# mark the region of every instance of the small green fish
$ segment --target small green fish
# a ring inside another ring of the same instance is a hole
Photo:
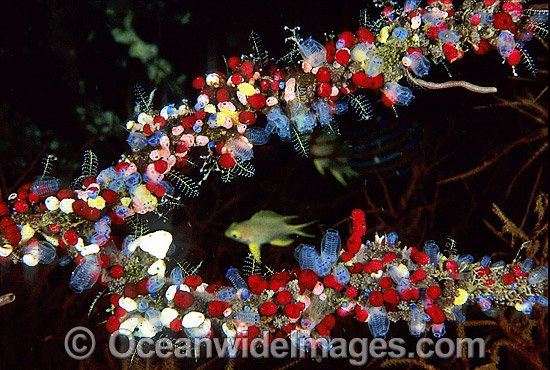
[[[296,225],[290,225],[285,222],[298,216],[283,216],[268,210],[262,210],[253,215],[250,219],[242,222],[235,222],[230,225],[225,232],[225,236],[248,245],[253,256],[259,263],[261,260],[261,245],[269,243],[271,245],[283,247],[291,244],[295,241],[288,236],[294,234],[309,237],[314,237],[314,235],[307,234],[301,230],[303,228],[316,222],[315,221],[308,223]]]

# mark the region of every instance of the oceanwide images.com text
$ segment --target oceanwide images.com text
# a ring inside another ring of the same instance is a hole
[[[155,340],[148,338],[135,338],[132,333],[125,333],[121,331],[117,331],[111,335],[109,342],[109,348],[112,355],[118,358],[128,358],[135,352],[137,356],[145,358],[156,356],[160,358],[167,358],[171,356],[178,358],[186,358],[201,357],[205,358],[220,357],[235,357],[239,355],[245,358],[272,358],[276,359],[291,358],[298,358],[307,356],[337,359],[348,359],[350,364],[356,366],[365,365],[370,358],[427,358],[436,357],[444,359],[454,357],[483,358],[485,354],[485,344],[482,338],[458,338],[453,340],[448,338],[441,338],[436,340],[429,338],[418,338],[414,352],[407,352],[405,339],[399,338],[384,339],[380,338],[354,338],[350,340],[339,338],[326,339],[322,338],[291,338],[290,341],[284,338],[279,338],[269,341],[269,332],[264,332],[261,337],[253,339],[250,343],[245,339],[238,338],[234,339],[206,338],[199,339],[181,338],[176,339],[162,338]]]

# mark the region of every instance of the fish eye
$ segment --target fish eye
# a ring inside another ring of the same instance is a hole
[[[234,231],[232,232],[231,233],[231,237],[235,239],[239,238],[240,237],[240,233],[239,233],[235,231]]]

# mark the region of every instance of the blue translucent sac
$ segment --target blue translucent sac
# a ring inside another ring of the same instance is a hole
[[[327,258],[321,256],[317,256],[315,260],[315,271],[319,277],[324,277],[329,274],[330,274],[331,270],[332,263],[330,263],[327,259]]]
[[[466,320],[466,317],[465,313],[461,310],[457,308],[453,309],[453,311],[455,316],[455,320],[459,323],[463,324]]]
[[[396,27],[393,31],[392,33],[392,37],[396,38],[397,40],[401,40],[401,41],[406,39],[408,35],[408,30],[402,27]]]
[[[430,66],[430,62],[422,53],[418,52],[414,52],[407,57],[410,62],[410,68],[416,76],[423,77],[429,73]]]
[[[129,235],[123,239],[123,246],[122,250],[124,254],[129,254],[133,252],[134,251],[130,249],[130,244],[136,240],[136,239],[133,235]]]
[[[341,239],[339,235],[337,230],[333,229],[328,229],[322,239],[321,244],[321,256],[326,258],[331,263],[336,263],[341,247]]]
[[[54,247],[49,243],[44,241],[40,241],[38,244],[39,258],[39,262],[43,264],[49,264],[53,262],[55,260],[56,256],[56,251]]]
[[[542,282],[548,279],[548,268],[544,266],[541,266],[534,270],[529,274],[528,280],[529,284],[537,284]]]
[[[128,189],[131,190],[135,189],[137,186],[141,184],[142,180],[141,175],[137,172],[133,172],[125,178],[125,184]]]
[[[518,311],[522,312],[527,315],[530,315],[532,311],[532,304],[528,300],[524,300],[521,304],[517,303],[515,307]]]
[[[316,324],[315,321],[310,318],[306,317],[303,317],[300,322],[300,326],[304,329],[308,330],[314,328]]]
[[[162,186],[165,190],[165,194],[168,195],[173,196],[175,193],[175,189],[173,185],[170,182],[162,180],[158,184]]]
[[[342,115],[348,112],[349,108],[349,106],[346,102],[342,101],[337,101],[335,104],[333,113],[337,115]]]
[[[482,297],[480,298],[476,298],[477,303],[478,305],[485,314],[490,317],[494,317],[498,314],[498,309],[494,307],[493,308],[492,302],[488,298]]]
[[[304,60],[314,67],[318,67],[326,62],[326,50],[324,46],[310,37],[298,45],[298,48],[301,55]]]
[[[160,275],[155,275],[148,279],[146,286],[147,289],[149,293],[153,293],[156,292],[161,289],[164,285],[166,281],[164,276]]]
[[[98,259],[96,255],[92,254],[84,257],[84,261],[81,265],[77,266],[73,272],[69,283],[69,287],[76,293],[80,293],[84,290],[91,288],[98,278],[100,273],[101,267]]]
[[[420,0],[406,0],[405,3],[404,8],[404,12],[407,13],[411,12],[413,10],[417,9],[420,3]]]
[[[61,266],[65,266],[69,264],[72,260],[68,255],[63,255],[65,256],[60,257],[58,263]]]
[[[349,271],[346,267],[342,265],[337,265],[334,269],[333,273],[337,282],[340,284],[347,284],[350,280],[351,275]]]
[[[320,124],[324,126],[328,125],[332,122],[331,109],[331,108],[328,103],[320,101],[319,102],[312,104],[312,105],[316,112],[317,118],[319,120]]]
[[[98,183],[102,188],[104,187],[113,180],[114,180],[116,176],[116,172],[114,168],[115,167],[108,167],[100,172],[96,179]]]
[[[243,161],[247,161],[253,157],[252,145],[241,140],[237,138],[234,138],[227,143],[227,147],[234,157]]]
[[[196,123],[192,126],[193,131],[197,133],[200,133],[202,130],[202,126],[200,124]],[[210,126],[210,122],[209,120],[209,124]],[[211,125],[210,127],[212,127]]]
[[[159,145],[160,141],[160,140],[165,134],[161,131],[157,131],[147,139],[148,144],[152,146],[156,146]]]
[[[162,330],[162,326],[161,315],[159,311],[155,309],[148,309],[145,314],[145,317],[149,322],[155,331],[158,332]]]
[[[106,245],[109,240],[109,237],[106,235],[98,233],[94,233],[89,239],[90,244],[91,243],[99,245],[97,246],[102,246]]]
[[[116,192],[120,192],[120,191],[125,185],[124,180],[122,179],[118,179],[109,183],[109,184],[107,187],[107,188]]]
[[[390,277],[395,283],[398,287],[408,287],[410,284],[410,274],[408,269],[404,264],[403,266],[402,264],[397,266],[393,265],[389,268]]]
[[[173,103],[168,105],[163,107],[160,112],[160,115],[164,117],[172,115],[176,110]]]
[[[59,180],[53,177],[41,177],[33,182],[30,188],[30,192],[35,194],[41,197],[45,197],[56,194],[59,189],[61,184]]]
[[[234,288],[225,288],[221,290],[218,295],[219,299],[223,301],[229,301],[234,298],[237,293],[236,289]]]
[[[255,325],[259,323],[259,314],[256,312],[239,312],[241,313],[237,314],[237,319],[244,322],[246,324],[250,326],[251,325]]]
[[[436,26],[436,27],[440,25],[444,22],[444,18],[438,14],[434,12],[426,12],[422,17],[422,22],[430,26]]]
[[[383,91],[385,95],[389,97],[392,102],[396,105],[405,106],[409,105],[414,98],[412,91],[408,88],[392,82],[393,83],[388,83],[384,85]]]
[[[527,273],[531,272],[533,265],[533,260],[529,259],[526,259],[519,264],[523,272],[527,272]]]
[[[271,122],[279,129],[290,127],[289,126],[290,119],[282,112],[279,106],[276,106],[267,116],[268,123]]]
[[[440,255],[440,250],[437,244],[432,240],[425,242],[423,250],[429,257],[430,259],[430,263],[435,264],[439,263]]]
[[[268,132],[264,129],[257,127],[250,127],[252,128],[247,128],[247,129],[244,135],[249,141],[251,144],[256,145],[262,145],[266,144],[269,140],[269,136]]]
[[[295,250],[294,255],[295,258],[298,262],[301,270],[309,269],[315,271],[315,262],[318,255],[317,251],[316,251],[314,246],[304,244],[300,244]]]
[[[432,324],[432,332],[434,336],[434,337],[439,338],[443,337],[446,333],[445,324],[443,323],[439,324]]]
[[[423,334],[425,330],[426,326],[426,319],[425,314],[418,309],[415,305],[411,305],[412,313],[411,319],[409,323],[409,328],[412,336],[419,336]]]
[[[489,267],[491,264],[491,257],[489,256],[485,256],[481,258],[480,265],[484,267]]]
[[[537,297],[536,298],[536,303],[543,307],[548,307],[548,298],[543,296],[539,296]]]
[[[266,134],[269,135],[276,133],[278,129],[274,121],[268,121],[266,125],[264,131],[265,129]]]
[[[474,262],[474,258],[472,255],[468,254],[464,255],[461,255],[458,259],[458,271],[462,271],[465,269]]]
[[[316,118],[315,114],[311,111],[301,105],[297,107],[298,108],[293,110],[292,115],[292,119],[295,123],[297,130],[301,133],[311,133],[316,125]]]
[[[146,136],[140,133],[135,132],[131,132],[127,138],[127,142],[131,148],[133,152],[135,152],[146,147],[147,145],[147,140]]]
[[[390,232],[390,233],[386,235],[386,243],[390,245],[397,245],[398,239],[398,234],[395,232]]]
[[[492,263],[490,267],[493,268],[501,268],[506,266],[506,262],[503,260],[499,260],[499,261]]]
[[[179,287],[184,281],[184,280],[181,267],[177,267],[173,268],[170,274],[170,278],[173,285],[175,285]]]
[[[118,217],[124,219],[130,215],[132,211],[126,206],[120,206],[115,209],[115,213],[117,216]]]
[[[234,268],[229,268],[226,274],[226,278],[231,282],[235,289],[239,290],[240,289],[248,289],[248,285],[242,277],[238,269]]]
[[[137,308],[138,312],[140,312],[142,313],[148,310],[149,305],[147,300],[143,298],[142,298],[137,301],[138,306]]]
[[[386,310],[383,305],[380,307],[373,307],[370,311],[368,319],[368,326],[371,333],[375,338],[384,338],[389,330],[390,320],[388,319]]]
[[[497,48],[501,56],[505,58],[511,55],[511,54],[515,48],[515,41],[514,36],[511,32],[506,30],[501,32],[497,40]]]
[[[448,30],[439,30],[438,35],[439,40],[441,40],[444,44],[448,43],[455,44],[459,39],[459,38],[458,34],[453,31],[446,29]]]
[[[365,72],[369,77],[373,77],[379,74],[381,68],[383,64],[383,60],[380,56],[374,55],[367,63],[366,67]]]

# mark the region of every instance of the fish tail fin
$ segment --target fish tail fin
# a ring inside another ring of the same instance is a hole
[[[253,256],[255,260],[259,263],[261,263],[261,244],[249,244],[249,249]]]
[[[309,234],[301,230],[304,228],[311,225],[316,223],[318,221],[312,221],[310,222],[297,225],[291,225],[291,226],[293,229],[295,234],[306,237],[315,237],[315,235]]]

